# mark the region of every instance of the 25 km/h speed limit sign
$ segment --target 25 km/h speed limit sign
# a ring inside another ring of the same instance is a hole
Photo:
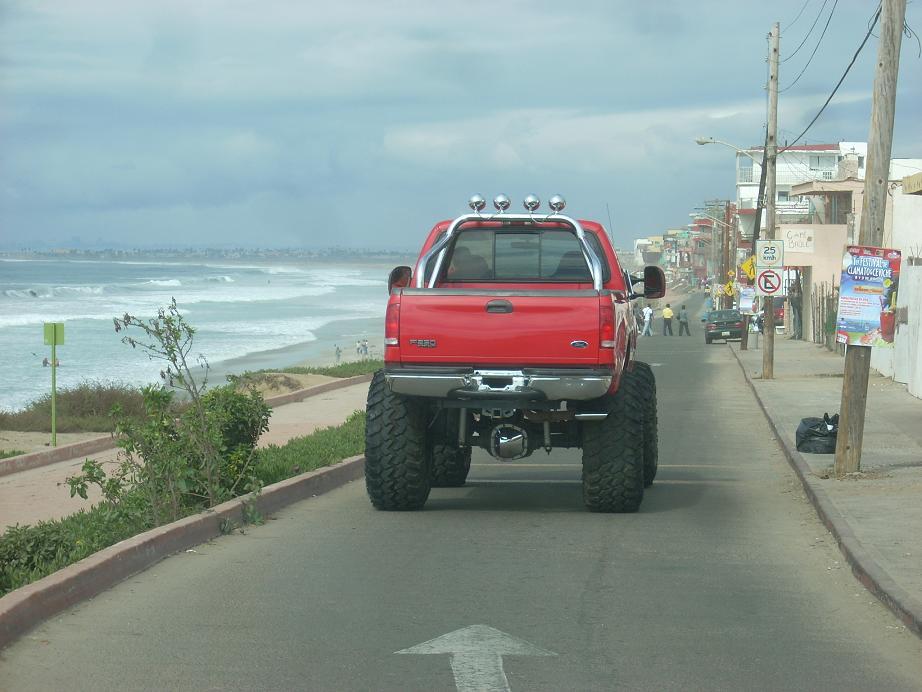
[[[757,275],[756,282],[756,286],[757,294],[763,296],[780,296],[784,294],[782,287],[782,278],[780,272],[773,269],[760,269]]]
[[[756,264],[759,269],[781,269],[784,265],[784,241],[778,240],[758,240],[756,251]]]

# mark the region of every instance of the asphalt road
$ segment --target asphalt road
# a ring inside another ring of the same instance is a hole
[[[561,451],[504,464],[478,454],[466,488],[434,490],[424,512],[383,513],[372,510],[360,482],[292,507],[264,525],[170,559],[42,627],[0,654],[0,690],[454,690],[457,680],[473,689],[502,689],[502,668],[511,690],[705,689],[922,690],[922,643],[909,633],[854,580],[784,462],[731,354],[721,345],[704,346],[699,327],[693,337],[644,338],[640,354],[655,366],[660,394],[660,474],[637,515],[593,515],[582,509],[578,453]],[[447,641],[418,645],[461,629]]]

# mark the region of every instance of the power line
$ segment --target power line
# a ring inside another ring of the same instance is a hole
[[[822,32],[808,60],[801,71],[790,85],[781,90],[779,93],[783,93],[790,89],[798,82],[800,78],[805,72],[811,63],[826,33],[836,9],[839,0],[835,0]]]
[[[782,29],[782,33],[786,32],[790,28],[797,22],[803,13],[807,6],[812,0],[806,0],[795,18],[786,26]]]
[[[829,96],[821,108],[807,126],[794,140],[791,144],[780,150],[776,153],[780,153],[795,145],[808,131],[819,118],[834,96],[857,59],[858,56],[866,44],[872,33],[874,27],[879,19],[881,12],[881,7],[879,6],[873,18],[870,28],[856,51],[842,76]]]
[[[780,61],[783,63],[794,57],[807,41],[812,33],[828,2],[828,0],[824,0],[823,4],[814,21],[809,30],[800,44],[788,57]]]

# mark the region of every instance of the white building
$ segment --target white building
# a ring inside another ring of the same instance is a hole
[[[832,181],[840,178],[839,169],[846,164],[852,169],[847,177],[864,178],[867,142],[840,142],[836,144],[805,144],[779,148],[776,169],[776,212],[778,224],[800,223],[809,221],[813,211],[809,198],[792,196],[791,191],[793,186],[811,181]],[[752,238],[755,209],[757,201],[763,154],[763,146],[738,151],[736,159],[736,201],[740,224],[740,233],[745,238]],[[765,229],[765,215],[763,210],[761,228]]]

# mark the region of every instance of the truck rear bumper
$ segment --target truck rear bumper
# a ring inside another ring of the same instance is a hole
[[[519,370],[462,368],[400,367],[388,366],[384,374],[392,392],[400,394],[445,399],[461,399],[472,398],[498,400],[531,400],[535,401],[588,400],[603,396],[610,388],[613,377],[610,370],[602,368],[597,369],[583,368],[565,369],[528,368]]]

